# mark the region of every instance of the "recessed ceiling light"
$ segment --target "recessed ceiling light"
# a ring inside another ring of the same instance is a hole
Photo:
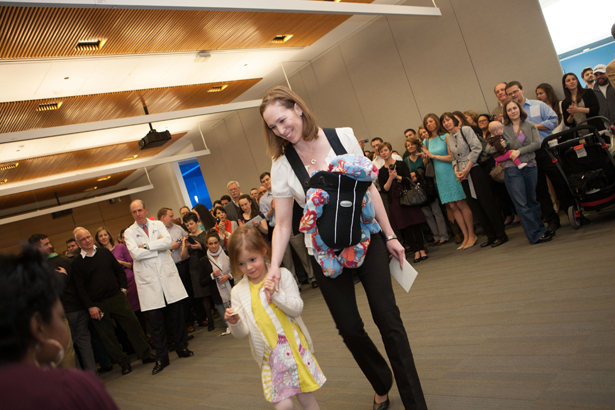
[[[92,191],[97,189],[97,186],[94,186],[94,187],[86,189],[85,190],[84,192]]]
[[[272,43],[284,43],[288,41],[288,40],[294,36],[291,34],[288,35],[277,35],[274,39],[269,42]]]
[[[107,180],[109,180],[111,177],[109,174],[109,176],[98,178],[97,181],[99,182]]]
[[[64,77],[64,80],[69,80],[69,77]]]
[[[50,103],[47,103],[41,104],[37,107],[36,111],[45,111],[56,110],[60,108],[62,106],[63,102],[54,102]]]
[[[6,179],[2,180],[0,180],[0,185],[7,183],[9,181]]]
[[[105,39],[98,39],[96,40],[89,40],[79,41],[75,47],[75,50],[82,51],[94,51],[99,50],[103,47],[107,40]]]
[[[138,156],[138,154],[134,154],[136,155],[126,157],[122,159],[122,161],[126,161],[136,159]]]
[[[224,85],[220,86],[215,86],[209,89],[208,92],[218,92],[222,91],[228,87],[228,85]]]
[[[18,167],[19,163],[17,162],[15,163],[5,164],[0,166],[0,171],[8,170],[13,169]]]
[[[324,0],[327,1],[335,2],[339,2],[342,0]]]

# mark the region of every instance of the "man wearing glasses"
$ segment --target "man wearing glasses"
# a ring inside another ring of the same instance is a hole
[[[566,183],[556,167],[552,162],[545,150],[541,148],[536,153],[536,158],[538,175],[538,179],[536,189],[536,198],[539,202],[541,206],[542,217],[548,224],[547,229],[554,233],[561,225],[559,215],[555,212],[549,191],[546,176],[548,176],[555,190],[556,195],[560,203],[560,209],[567,213],[568,207],[572,205],[572,198]],[[522,85],[517,81],[512,81],[506,85],[506,93],[509,98],[518,102],[527,114],[527,120],[535,124],[540,134],[541,141],[550,135],[552,131],[558,124],[558,119],[556,114],[549,106],[542,102],[537,100],[532,100],[525,98]]]

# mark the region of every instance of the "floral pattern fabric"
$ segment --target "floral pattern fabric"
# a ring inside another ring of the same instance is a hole
[[[323,208],[329,201],[329,196],[327,192],[321,189],[312,188],[307,191],[306,198],[306,205],[304,209],[304,215],[301,220],[299,230],[305,233],[312,234],[312,244],[314,248],[314,256],[321,267],[325,276],[334,278],[341,274],[344,267],[355,268],[362,266],[371,238],[371,234],[380,232],[380,227],[375,218],[375,210],[368,191],[365,195],[362,202],[362,212],[360,217],[361,239],[359,243],[353,246],[345,248],[336,256],[336,252],[341,250],[329,248],[323,241],[318,231],[317,220],[322,214]],[[359,181],[375,181],[379,172],[373,163],[363,156],[347,154],[335,157],[329,165],[327,171],[347,175]]]

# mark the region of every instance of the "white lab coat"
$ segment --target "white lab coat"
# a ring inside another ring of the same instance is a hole
[[[165,301],[170,304],[183,299],[188,296],[171,255],[170,248],[172,244],[172,239],[166,227],[162,222],[149,220],[148,224],[149,238],[136,222],[124,232],[126,245],[133,259],[133,270],[139,296],[141,311],[146,311],[165,307]],[[147,249],[139,248],[142,244],[147,244]]]

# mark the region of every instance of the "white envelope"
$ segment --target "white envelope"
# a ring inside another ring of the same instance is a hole
[[[418,274],[418,273],[410,264],[405,258],[403,262],[403,271],[400,267],[399,261],[393,257],[390,263],[390,271],[391,275],[395,278],[406,292],[410,292],[409,291],[412,285]]]

